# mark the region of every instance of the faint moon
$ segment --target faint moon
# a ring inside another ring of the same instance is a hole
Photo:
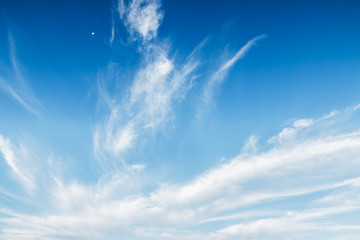
[[[92,32],[91,35],[95,35],[95,32]]]

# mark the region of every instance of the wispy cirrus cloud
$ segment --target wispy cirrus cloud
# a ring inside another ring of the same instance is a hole
[[[283,214],[283,216],[274,218],[268,218],[240,224],[238,224],[219,230],[212,234],[211,239],[237,239],[240,237],[243,239],[251,239],[255,237],[263,239],[318,239],[318,236],[313,233],[324,231],[329,231],[330,229],[336,234],[337,232],[341,234],[341,230],[351,226],[332,225],[332,224],[322,221],[332,215],[336,215],[359,210],[359,206],[341,206],[337,207],[321,208],[307,210],[303,212],[291,212]],[[358,225],[354,229],[359,230]]]
[[[260,40],[266,38],[265,34],[256,37],[247,42],[243,47],[239,49],[233,57],[227,60],[223,63],[221,65],[218,70],[211,75],[204,88],[202,98],[203,104],[207,105],[211,102],[216,88],[221,85],[221,83],[225,80],[227,75],[229,71],[239,59],[243,58],[250,49]]]
[[[33,92],[28,83],[23,76],[17,59],[16,54],[15,41],[12,34],[10,33],[8,34],[9,50],[11,63],[12,65],[13,75],[11,79],[5,79],[0,76],[0,89],[2,90],[11,96],[17,101],[26,109],[33,114],[40,118],[41,118],[43,114],[44,108]]]
[[[104,151],[118,157],[122,153],[132,148],[139,137],[149,130],[153,132],[165,123],[171,118],[172,108],[175,103],[182,100],[193,86],[193,79],[197,79],[196,71],[200,63],[197,53],[205,45],[209,38],[205,38],[182,62],[170,56],[170,44],[161,42],[157,37],[157,32],[164,15],[161,9],[161,2],[156,0],[133,0],[126,4],[124,1],[118,1],[117,13],[128,31],[130,40],[138,40],[138,50],[141,56],[141,65],[130,78],[123,79],[115,64],[110,64],[107,73],[98,74],[98,90],[101,101],[109,108],[109,116],[104,125],[96,128],[94,135],[94,147],[96,155]],[[236,53],[233,57],[222,64],[205,85],[201,99],[208,104],[215,88],[224,80],[230,68],[259,40],[266,36],[261,35],[251,40]],[[109,93],[106,86],[110,77],[114,82],[131,81],[130,87],[126,91],[122,90],[123,96],[119,99],[119,94]],[[113,24],[110,42],[114,42],[114,24]],[[122,159],[123,165],[126,162]]]
[[[144,55],[143,66],[136,72],[131,85],[128,90],[128,94],[124,97],[120,99],[107,93],[102,83],[98,84],[101,98],[106,102],[109,108],[110,114],[104,126],[97,128],[94,138],[95,145],[98,150],[101,146],[108,151],[116,155],[132,147],[138,136],[147,131],[153,131],[168,120],[172,111],[172,107],[177,101],[181,101],[191,87],[191,81],[193,73],[198,64],[195,60],[191,59],[179,66],[175,65],[172,59],[170,59],[166,48],[162,46],[150,45],[148,50]],[[102,82],[107,80],[98,78],[98,82]],[[115,79],[115,81],[121,81],[121,79]]]
[[[24,147],[16,147],[12,144],[10,140],[4,137],[0,133],[0,153],[2,154],[3,158],[10,169],[12,174],[17,181],[24,186],[27,191],[33,191],[37,187],[35,178],[32,173],[33,168],[31,164],[29,155]]]
[[[122,153],[133,147],[139,137],[150,131],[154,133],[161,125],[165,123],[171,118],[172,108],[175,103],[181,101],[191,87],[194,72],[199,63],[192,55],[183,62],[175,64],[174,59],[170,57],[170,47],[168,43],[154,42],[157,37],[157,32],[164,14],[160,10],[160,1],[148,0],[135,0],[130,2],[126,5],[123,1],[118,1],[118,13],[124,24],[128,30],[130,38],[139,40],[141,60],[141,64],[132,77],[125,79],[131,83],[123,95],[109,93],[107,90],[107,83],[125,81],[118,74],[119,70],[115,64],[110,64],[105,74],[99,74],[97,81],[99,95],[101,101],[105,103],[109,111],[109,115],[104,124],[97,127],[94,134],[94,148],[97,155],[104,151],[118,157]],[[125,161],[122,159],[123,164],[126,165]]]
[[[113,17],[111,27],[111,35],[109,39],[109,44],[111,47],[113,43],[115,38],[115,21]]]

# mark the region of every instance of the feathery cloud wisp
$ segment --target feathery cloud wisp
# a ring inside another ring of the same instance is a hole
[[[162,124],[167,122],[172,111],[172,107],[177,101],[181,101],[189,89],[191,84],[191,76],[199,63],[191,58],[181,66],[175,66],[172,60],[168,56],[166,47],[154,45],[149,45],[147,51],[144,56],[144,65],[136,72],[131,85],[128,90],[129,94],[120,99],[108,94],[102,84],[99,84],[99,91],[101,99],[106,102],[110,112],[109,117],[104,126],[97,128],[94,138],[96,150],[105,149],[106,151],[117,155],[131,148],[139,135],[143,134],[149,130],[153,131],[159,128]],[[105,82],[107,79],[98,79],[99,82]],[[122,81],[119,78],[114,81]]]
[[[123,95],[120,99],[117,95],[108,94],[105,82],[109,82],[109,76],[114,75],[118,72],[115,65],[111,65],[107,70],[107,74],[98,74],[98,90],[100,98],[107,105],[109,112],[109,116],[103,125],[96,128],[94,135],[94,148],[97,155],[105,150],[105,152],[118,156],[131,148],[136,142],[138,137],[150,130],[154,132],[161,125],[167,122],[172,111],[172,107],[176,101],[180,101],[191,87],[192,75],[199,63],[191,56],[184,62],[179,64],[175,64],[173,59],[169,58],[169,48],[168,44],[162,43],[155,43],[148,41],[157,37],[157,32],[164,14],[160,10],[160,1],[154,0],[132,0],[127,7],[123,1],[118,1],[118,13],[128,30],[131,37],[138,38],[145,41],[139,41],[142,64],[131,79],[131,85],[127,90],[128,94]],[[119,82],[123,80],[119,76],[115,76],[112,81]],[[126,165],[124,159],[122,163]]]
[[[215,88],[221,84],[225,79],[229,71],[239,59],[243,58],[245,55],[250,49],[250,48],[256,44],[256,42],[266,37],[266,35],[261,35],[254,38],[249,41],[239,50],[236,53],[232,58],[223,63],[219,69],[213,74],[212,75],[206,85],[203,91],[203,103],[206,105],[210,103],[212,99],[214,92]]]
[[[0,89],[2,90],[11,96],[16,100],[25,108],[30,112],[40,118],[42,117],[44,109],[43,105],[40,102],[34,94],[32,90],[27,82],[21,73],[18,61],[16,57],[16,53],[15,42],[13,37],[11,33],[9,33],[8,36],[9,47],[10,57],[12,65],[12,68],[14,72],[14,76],[12,80],[5,80],[0,75]]]
[[[12,145],[9,139],[5,138],[0,134],[0,153],[2,153],[3,157],[7,164],[10,168],[12,172],[14,177],[25,187],[27,191],[33,191],[36,187],[36,182],[34,177],[31,172],[32,167],[28,161],[29,159],[25,149],[20,147],[16,148]]]

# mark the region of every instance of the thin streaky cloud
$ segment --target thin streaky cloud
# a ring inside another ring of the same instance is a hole
[[[14,91],[13,87],[10,86],[6,81],[1,78],[0,79],[0,89],[1,89],[12,97],[16,100],[24,107],[33,114],[40,118],[41,116],[34,110],[32,106],[27,103],[18,93]]]
[[[111,35],[109,39],[109,44],[111,47],[113,43],[115,38],[115,21],[113,18],[111,26]]]
[[[8,35],[9,49],[10,57],[13,71],[14,75],[13,79],[6,80],[0,77],[0,89],[7,93],[20,103],[23,107],[36,116],[41,119],[43,118],[44,108],[40,101],[37,98],[33,92],[25,78],[23,77],[16,55],[15,41],[12,34],[10,32]]]
[[[203,48],[204,48],[204,47],[208,42],[211,37],[209,36],[208,36],[204,38],[193,50],[189,55],[188,58],[190,58],[194,56],[197,52]]]
[[[267,36],[264,34],[256,37],[247,42],[242,48],[238,50],[234,56],[230,59],[224,62],[216,72],[212,74],[208,82],[207,82],[203,91],[203,99],[202,97],[203,104],[207,105],[211,102],[216,88],[221,85],[221,83],[225,80],[229,70],[234,66],[237,61],[245,56],[246,54],[256,43],[258,41],[265,38]]]
[[[126,11],[126,5],[124,4],[124,0],[119,0],[118,3],[118,7],[117,9],[121,20],[122,19],[123,19],[125,11]]]
[[[263,153],[257,156],[251,156],[251,160],[241,159],[241,156],[222,166],[199,177],[193,183],[179,187],[161,190],[154,197],[163,202],[171,202],[181,204],[185,204],[195,202],[200,202],[215,198],[226,193],[226,187],[231,183],[237,183],[246,182],[250,179],[254,178],[269,177],[271,172],[276,172],[279,178],[283,174],[288,175],[290,170],[302,165],[309,165],[308,161],[311,161],[319,156],[326,157],[328,165],[332,164],[336,165],[341,159],[331,157],[331,155],[335,155],[341,152],[345,153],[349,151],[356,151],[360,146],[359,132],[356,132],[349,135],[340,136],[333,138],[319,140],[315,140],[294,146],[289,149],[279,149],[275,148],[267,153]],[[321,167],[324,163],[319,161],[318,165],[312,167]],[[279,172],[279,169],[283,169],[283,172]],[[306,149],[306,153],[302,152]]]
[[[215,74],[218,74],[224,71],[226,71],[234,65],[240,58],[244,57],[247,52],[249,51],[252,46],[256,44],[256,42],[260,40],[265,38],[267,36],[264,34],[254,38],[249,41],[229,60],[223,64],[220,68]]]
[[[19,197],[11,193],[11,191],[4,189],[1,185],[0,188],[0,195],[7,197],[11,199],[18,200],[25,200],[23,199],[22,199]]]
[[[213,239],[227,239],[250,238],[256,235],[258,238],[275,239],[281,239],[298,238],[302,239],[307,237],[308,238],[318,232],[324,231],[330,228],[334,230],[334,232],[339,231],[348,227],[358,231],[359,227],[349,226],[340,226],[336,230],[333,224],[322,221],[325,218],[330,216],[359,210],[359,206],[339,206],[337,207],[311,209],[304,212],[293,212],[285,214],[276,218],[267,218],[246,223],[239,224],[224,228],[211,235]],[[311,234],[305,232],[312,232]]]
[[[31,172],[31,165],[27,162],[29,158],[26,152],[20,148],[22,147],[15,148],[10,140],[0,135],[0,153],[2,153],[3,158],[7,164],[10,168],[14,176],[28,191],[32,191],[37,188],[35,179]]]

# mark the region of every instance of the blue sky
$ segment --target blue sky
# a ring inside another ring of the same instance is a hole
[[[360,233],[360,99],[359,95],[360,83],[360,4],[355,1],[185,1],[172,0],[42,1],[3,0],[0,4],[0,239],[297,239],[360,239]]]

